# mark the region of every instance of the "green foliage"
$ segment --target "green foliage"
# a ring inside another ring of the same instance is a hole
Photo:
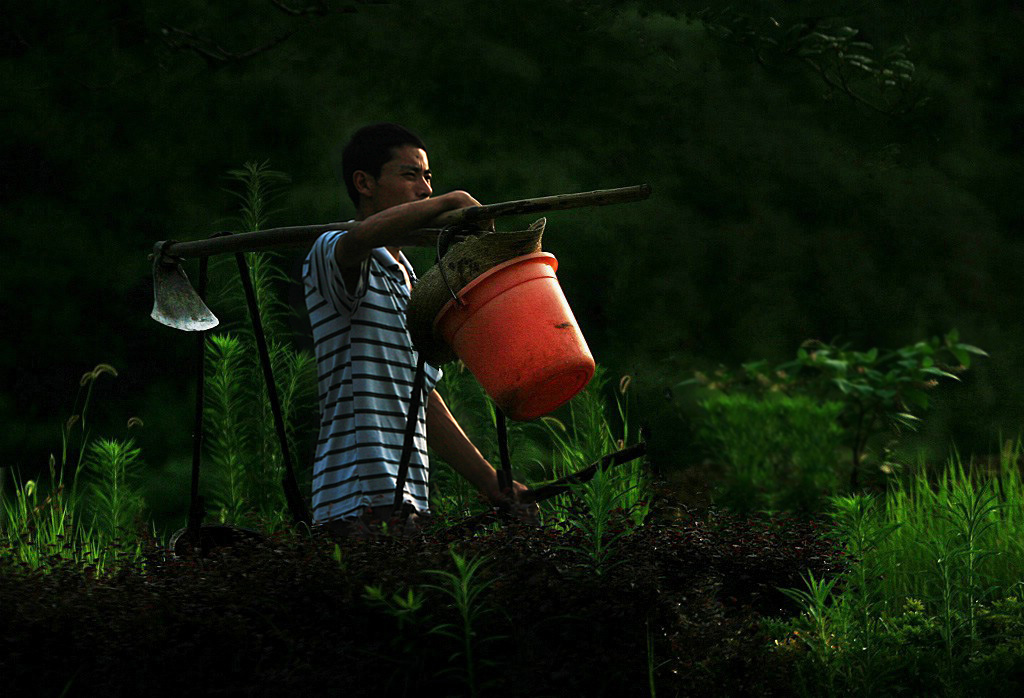
[[[798,61],[817,75],[827,88],[826,98],[837,92],[876,111],[892,116],[905,116],[928,101],[914,64],[909,58],[910,49],[906,40],[881,51],[864,39],[864,32],[846,25],[838,18],[822,17],[782,23],[774,17],[757,16],[741,13],[730,7],[722,10],[705,9],[694,14],[715,38],[749,50],[758,63],[766,66],[785,61]]]
[[[403,595],[397,591],[388,596],[380,585],[365,585],[362,597],[365,602],[372,607],[377,608],[393,619],[395,624],[390,643],[391,651],[387,658],[395,664],[395,669],[387,679],[388,690],[385,692],[390,693],[395,681],[400,680],[404,682],[402,694],[408,693],[410,680],[421,675],[425,667],[423,647],[424,636],[422,626],[425,621],[423,610],[425,603],[425,596],[421,594],[413,587],[408,587]],[[340,550],[335,546],[336,555],[340,559]]]
[[[438,392],[469,438],[495,467],[501,467],[496,436],[496,416],[494,403],[460,360],[447,365],[437,387]],[[484,510],[487,504],[481,500],[472,484],[453,470],[450,465],[434,453],[430,455],[430,490],[431,510],[439,520],[461,518]],[[515,466],[525,461],[524,454],[528,454],[536,448],[528,439],[521,424],[510,420],[506,422],[510,455]]]
[[[245,427],[244,407],[249,397],[242,382],[244,373],[243,365],[250,357],[245,346],[238,337],[231,335],[212,335],[207,345],[206,405],[204,409],[205,441],[211,474],[210,500],[219,510],[219,519],[222,523],[244,521],[247,504],[246,484],[247,468],[246,455],[252,452],[249,442],[251,435]]]
[[[835,402],[820,403],[807,396],[776,393],[758,397],[741,394],[719,394],[702,401],[703,416],[698,426],[698,438],[725,467],[724,479],[715,495],[715,501],[732,510],[745,513],[759,510],[817,512],[827,497],[838,490],[840,483],[837,465],[841,431],[836,421],[843,405]]]
[[[676,364],[785,356],[796,337],[850,335],[858,345],[899,346],[909,338],[955,324],[993,353],[993,361],[957,396],[971,414],[950,426],[983,444],[993,424],[1009,430],[1022,422],[1022,340],[1014,272],[1022,262],[1017,185],[1024,175],[1017,130],[1022,108],[1010,89],[1024,54],[1012,3],[924,4],[787,0],[670,3],[663,0],[484,3],[413,0],[389,11],[356,2],[354,13],[285,13],[281,3],[259,3],[240,15],[234,5],[137,3],[98,16],[88,4],[56,0],[44,5],[23,4],[9,19],[13,44],[0,79],[13,107],[2,114],[6,163],[4,222],[13,239],[2,285],[9,303],[7,325],[20,329],[6,343],[2,358],[12,390],[0,397],[4,462],[43,466],[48,434],[40,422],[60,405],[50,386],[70,362],[101,353],[143,385],[143,402],[154,406],[138,444],[155,458],[177,460],[189,450],[179,426],[189,413],[187,372],[167,370],[188,360],[188,346],[155,326],[143,310],[148,264],[144,253],[157,239],[187,239],[228,227],[222,175],[245,152],[295,174],[282,224],[341,220],[352,214],[330,169],[331,153],[356,127],[378,118],[404,122],[426,137],[439,192],[462,188],[488,201],[648,181],[656,194],[643,204],[552,215],[545,243],[561,260],[560,279],[595,354],[610,368],[670,376]],[[898,118],[881,117],[826,83],[805,57],[882,109],[901,94],[900,67],[931,101]],[[758,52],[770,70],[750,59],[752,46],[705,31],[708,22],[729,27],[733,15],[745,15],[756,32],[779,43]],[[886,52],[904,46],[914,72]],[[522,114],[553,114],[559,119],[524,123]],[[126,419],[127,405],[111,405],[112,422]],[[67,32],[41,32],[57,16]],[[893,67],[897,86],[877,81]]]
[[[577,501],[570,502],[558,511],[563,517],[559,525],[570,530],[574,529],[582,535],[582,544],[575,546],[562,546],[562,549],[572,550],[582,557],[590,571],[600,577],[624,562],[615,558],[619,548],[624,543],[624,538],[632,533],[632,521],[623,513],[627,511],[622,502],[630,492],[619,490],[613,471],[599,471],[589,482],[572,486],[572,494]]]
[[[390,598],[383,592],[382,587],[374,585],[365,585],[363,598],[371,604],[381,608],[396,620],[398,630],[402,631],[406,626],[414,623],[416,615],[423,605],[423,598],[417,595],[414,588],[409,587],[404,595],[397,592],[393,593]]]
[[[623,376],[613,397],[616,407],[617,419],[609,415],[606,396],[608,384],[605,368],[599,366],[589,384],[562,409],[566,417],[547,416],[535,422],[549,440],[551,451],[543,466],[553,479],[579,471],[607,455],[639,440],[639,429],[631,422],[629,409],[631,376]],[[644,520],[649,510],[650,485],[643,458],[607,471],[600,481],[597,477],[576,491],[603,507],[612,503],[638,525]],[[564,508],[566,502],[565,498],[555,498],[551,506],[556,509]],[[597,493],[602,489],[607,489],[607,493]]]
[[[972,695],[972,691],[990,692],[986,686],[1017,687],[1012,669],[1024,663],[1020,598],[1024,496],[1020,471],[1022,448],[1019,441],[1004,448],[998,470],[988,475],[970,472],[952,458],[938,478],[932,481],[922,468],[905,483],[896,484],[884,500],[860,496],[833,499],[837,541],[845,553],[846,569],[827,583],[809,578],[806,590],[783,590],[800,605],[802,616],[792,623],[770,623],[778,651],[795,657],[805,694],[834,694],[843,692]]]
[[[90,476],[89,502],[100,536],[107,541],[130,538],[134,539],[138,525],[142,523],[144,502],[140,493],[139,484],[141,463],[139,459],[140,453],[133,440],[99,439],[90,443],[84,467]]]
[[[139,560],[140,547],[134,524],[141,519],[143,503],[137,487],[139,451],[132,440],[92,439],[87,428],[87,417],[96,380],[102,375],[118,376],[113,366],[102,363],[82,376],[73,406],[73,414],[61,426],[61,461],[50,455],[48,481],[21,480],[14,474],[14,498],[4,496],[0,502],[0,548],[17,560],[42,570],[67,562],[102,573]],[[126,428],[141,425],[141,420],[132,417]],[[81,488],[83,476],[88,476],[88,488]]]
[[[443,623],[434,627],[431,632],[450,639],[459,647],[448,659],[450,664],[461,656],[462,664],[453,664],[440,673],[454,673],[465,685],[469,696],[477,697],[490,683],[481,678],[481,667],[493,665],[492,661],[480,659],[485,644],[496,641],[498,637],[478,637],[479,624],[490,612],[481,596],[496,580],[484,578],[482,568],[487,562],[486,558],[467,558],[462,556],[452,547],[450,553],[455,566],[455,572],[443,570],[427,570],[439,579],[441,583],[426,585],[426,588],[439,592],[448,598],[457,616],[457,621]]]
[[[578,551],[595,574],[602,575],[618,565],[614,559],[617,548],[634,527],[642,524],[649,510],[650,485],[643,458],[608,470],[599,470],[590,481],[573,485],[569,494],[559,496],[541,506],[547,521],[582,534],[583,545]],[[553,477],[557,478],[579,471],[636,439],[634,428],[629,419],[628,400],[629,377],[623,377],[614,398],[618,414],[618,424],[608,416],[605,393],[607,385],[605,370],[599,367],[590,383],[567,405],[568,417],[563,421],[551,416],[540,418],[539,423],[553,447],[548,468]]]
[[[936,337],[894,350],[881,351],[876,348],[860,351],[812,340],[800,347],[794,360],[775,365],[763,360],[744,364],[735,372],[722,368],[709,376],[699,372],[681,385],[698,385],[726,393],[806,395],[814,399],[836,401],[843,405],[838,420],[844,431],[846,445],[851,449],[851,486],[856,490],[860,483],[859,476],[869,455],[882,462],[876,466],[884,472],[892,467],[877,454],[884,454],[890,438],[905,428],[913,430],[931,405],[928,392],[938,386],[940,379],[959,380],[956,374],[966,371],[971,365],[971,355],[988,356],[980,348],[960,342],[958,331],[952,330],[941,338]]]
[[[281,484],[285,473],[281,450],[252,328],[243,322],[235,332],[210,336],[207,354],[207,389],[204,419],[207,446],[213,474],[212,500],[222,523],[246,524],[263,523],[273,528],[284,525],[289,518]],[[294,468],[300,451],[299,430],[310,424],[315,413],[316,385],[315,359],[310,352],[293,349],[285,330],[287,317],[292,311],[282,299],[278,284],[289,281],[269,254],[246,253],[249,270],[263,327]],[[285,174],[269,169],[266,163],[247,162],[244,168],[228,173],[243,191],[231,193],[241,200],[241,226],[246,230],[259,230],[264,224],[279,184],[288,180]],[[244,318],[249,314],[234,266],[224,271],[229,281],[223,288],[220,298]]]

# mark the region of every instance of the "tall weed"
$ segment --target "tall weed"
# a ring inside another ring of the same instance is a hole
[[[837,539],[848,561],[828,604],[816,603],[816,588],[786,591],[804,610],[800,620],[782,626],[793,635],[778,647],[805,646],[809,651],[801,665],[809,693],[892,691],[911,694],[949,692],[953,686],[982,685],[992,680],[991,667],[1024,662],[1021,627],[1024,605],[1017,602],[1021,591],[1024,491],[1020,469],[1022,449],[1019,441],[1005,445],[995,473],[981,473],[954,455],[936,477],[920,464],[917,471],[892,487],[884,501],[861,496],[832,499]],[[827,624],[832,644],[821,644],[821,624]]]
[[[211,500],[221,523],[259,523],[272,528],[285,525],[289,518],[282,487],[285,470],[271,407],[251,325],[243,320],[233,331],[210,336],[207,363],[207,391],[204,422],[213,483]],[[316,418],[316,362],[311,353],[292,348],[287,330],[287,316],[293,312],[284,301],[278,287],[290,282],[270,253],[245,253],[266,340],[292,458],[301,453],[299,432]],[[264,226],[271,212],[270,205],[288,177],[262,163],[249,162],[241,169],[228,172],[237,189],[229,192],[241,201],[240,226],[252,232]],[[227,281],[220,292],[220,301],[244,319],[249,315],[234,259],[226,258],[216,265]]]
[[[69,562],[102,573],[113,565],[138,561],[139,544],[124,535],[141,516],[143,503],[135,484],[139,453],[130,439],[92,441],[88,427],[87,417],[97,379],[103,375],[117,376],[116,370],[108,364],[100,364],[82,376],[73,406],[73,414],[61,425],[61,461],[51,454],[48,465],[48,480],[22,480],[15,473],[13,497],[4,496],[0,505],[0,550],[14,559],[33,568],[44,569]],[[142,422],[133,417],[128,424],[129,428]]]

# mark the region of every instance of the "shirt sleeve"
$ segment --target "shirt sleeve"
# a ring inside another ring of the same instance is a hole
[[[347,287],[336,261],[334,251],[337,243],[346,231],[332,231],[323,234],[316,240],[309,255],[308,279],[312,286],[329,302],[338,310],[350,314],[355,311],[361,299],[365,296],[368,287],[369,257],[363,260],[359,267],[359,275],[354,290]]]

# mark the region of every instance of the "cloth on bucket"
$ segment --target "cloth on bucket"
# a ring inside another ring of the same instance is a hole
[[[540,218],[523,231],[487,233],[453,244],[441,260],[448,283],[456,294],[474,279],[493,267],[516,257],[541,251],[541,239],[546,223],[546,218]],[[437,366],[458,359],[455,353],[434,329],[434,319],[446,303],[453,300],[437,263],[420,277],[411,294],[407,309],[407,328],[414,346],[430,364]]]

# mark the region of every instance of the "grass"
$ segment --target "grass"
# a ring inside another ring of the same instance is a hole
[[[997,466],[990,473],[953,457],[938,474],[919,464],[883,496],[857,495],[831,498],[832,543],[814,543],[842,550],[842,566],[816,568],[802,557],[785,564],[792,580],[784,595],[803,615],[764,622],[776,641],[774,659],[795,692],[807,694],[917,692],[960,695],[955,687],[1012,686],[1013,666],[1024,660],[1024,596],[1019,571],[1024,568],[1024,485],[1020,472],[1021,442],[1006,443]],[[366,605],[386,608],[406,637],[390,650],[410,653],[433,627],[450,643],[448,658],[459,667],[452,676],[431,678],[474,695],[489,692],[482,648],[503,637],[525,642],[523,627],[504,625],[484,610],[503,607],[494,600],[511,581],[485,572],[500,559],[559,559],[559,584],[585,585],[591,592],[641,573],[636,556],[655,530],[644,523],[651,504],[643,469],[604,472],[544,510],[545,527],[533,538],[517,540],[521,554],[498,547],[485,556],[450,554],[454,570],[440,568],[402,586],[403,595],[383,593],[395,580],[358,580]],[[85,409],[62,429],[62,461],[51,460],[49,482],[19,481],[4,499],[0,543],[9,573],[13,564],[59,576],[76,569],[88,578],[115,579],[118,575],[151,574],[166,567],[146,530],[137,472],[141,456],[131,439],[93,439],[86,433]],[[602,374],[557,417],[514,432],[515,452],[534,454],[533,468],[549,478],[576,469],[633,438],[626,403],[628,383],[621,382],[612,402]],[[667,621],[646,607],[637,626],[637,680],[651,693],[664,692],[666,666],[676,666],[683,653],[654,629]],[[781,545],[773,538],[794,522],[782,522],[722,551],[690,552],[695,567],[720,570],[723,580],[781,579],[759,562],[753,574],[722,567],[722,559],[756,559]],[[326,556],[345,580],[358,570],[349,550],[336,547]],[[398,684],[411,689],[427,665],[409,660],[392,665],[405,674]],[[95,380],[112,371],[102,370],[84,375],[78,401],[87,408]],[[472,395],[463,377],[462,393],[447,386],[452,408],[462,410]],[[456,518],[470,499],[435,499]],[[485,402],[477,402],[479,428],[486,433],[491,415]],[[474,540],[501,541],[506,534],[500,529],[481,532]],[[702,546],[713,530],[694,532],[690,545]],[[553,629],[573,622],[554,614]],[[245,512],[246,483],[236,483]],[[211,421],[230,436],[230,422]],[[765,604],[766,590],[750,602]],[[230,455],[229,439],[217,445]],[[444,541],[444,525],[433,533]],[[494,690],[508,690],[500,680]]]
[[[936,475],[921,465],[882,497],[855,496],[834,498],[832,512],[836,527],[836,539],[847,559],[846,572],[830,581],[808,578],[804,588],[785,592],[802,606],[803,615],[795,622],[775,626],[777,637],[800,638],[779,645],[789,651],[795,645],[807,650],[798,663],[807,693],[861,690],[872,692],[937,692],[944,695],[968,695],[966,687],[992,682],[1002,686],[1008,677],[989,675],[995,665],[1024,661],[1021,651],[1022,590],[1021,571],[1024,567],[1024,489],[1021,474],[1021,441],[1006,443],[995,472],[987,472],[953,456]]]
[[[12,472],[14,495],[0,498],[0,545],[12,558],[33,568],[44,570],[67,563],[101,574],[138,561],[140,548],[134,527],[141,517],[143,504],[138,489],[138,450],[131,439],[92,439],[86,424],[96,381],[103,375],[117,376],[116,370],[108,364],[100,364],[82,376],[73,406],[75,413],[64,422],[61,431],[61,462],[51,455],[48,466],[48,480],[23,480]],[[131,418],[126,429],[142,424],[137,418]]]
[[[256,525],[275,536],[273,546],[245,557],[175,560],[149,532],[140,485],[142,456],[127,432],[142,423],[131,419],[122,438],[93,438],[86,425],[97,379],[118,374],[104,363],[82,376],[71,417],[62,424],[60,458],[50,457],[47,480],[13,479],[13,491],[0,496],[0,594],[15,588],[55,590],[56,598],[11,593],[4,601],[29,621],[24,631],[52,641],[42,629],[83,618],[82,636],[102,635],[107,618],[118,618],[107,641],[136,651],[131,632],[142,617],[148,637],[178,640],[198,623],[213,639],[200,654],[169,654],[168,685],[179,680],[172,662],[184,655],[195,667],[224,655],[256,677],[268,665],[267,686],[319,685],[295,677],[299,638],[335,660],[321,670],[333,686],[339,670],[358,677],[365,663],[405,693],[427,688],[472,695],[579,694],[608,689],[604,681],[585,676],[550,679],[567,665],[601,676],[609,669],[650,696],[739,685],[747,692],[969,695],[1019,690],[1024,667],[1024,490],[1021,441],[1008,442],[991,473],[953,457],[937,475],[920,463],[881,496],[839,495],[839,405],[796,396],[722,396],[705,402],[698,434],[729,471],[718,501],[741,511],[818,511],[827,501],[830,537],[822,538],[814,521],[722,518],[714,511],[666,526],[647,523],[653,506],[650,474],[642,459],[604,472],[543,504],[541,530],[495,526],[452,546],[447,524],[485,508],[469,485],[432,457],[432,507],[439,523],[422,542],[324,548],[315,535],[288,533],[280,451],[250,333],[243,328],[208,338],[205,484],[220,522]],[[633,422],[629,376],[613,385],[600,368],[589,386],[560,411],[531,424],[508,423],[510,447],[519,480],[537,483],[569,474],[641,438]],[[297,442],[316,401],[314,360],[290,346],[274,284],[281,279],[271,256],[249,255],[290,442]],[[459,363],[447,370],[438,390],[491,463],[498,463],[495,406]],[[254,231],[264,224],[278,174],[254,162],[231,175],[242,187],[242,228]],[[501,663],[505,680],[485,675],[496,643],[517,661]],[[80,664],[55,674],[54,694],[82,680]],[[166,605],[171,599],[204,613],[177,622]],[[328,628],[303,625],[312,603],[332,623]],[[124,592],[106,601],[103,615],[89,615],[106,587]],[[353,626],[367,633],[368,648],[351,648]],[[609,638],[633,650],[628,659],[606,646]],[[72,600],[61,623],[51,614],[67,597]],[[513,667],[534,678],[521,687]],[[299,673],[317,664],[307,656]]]

